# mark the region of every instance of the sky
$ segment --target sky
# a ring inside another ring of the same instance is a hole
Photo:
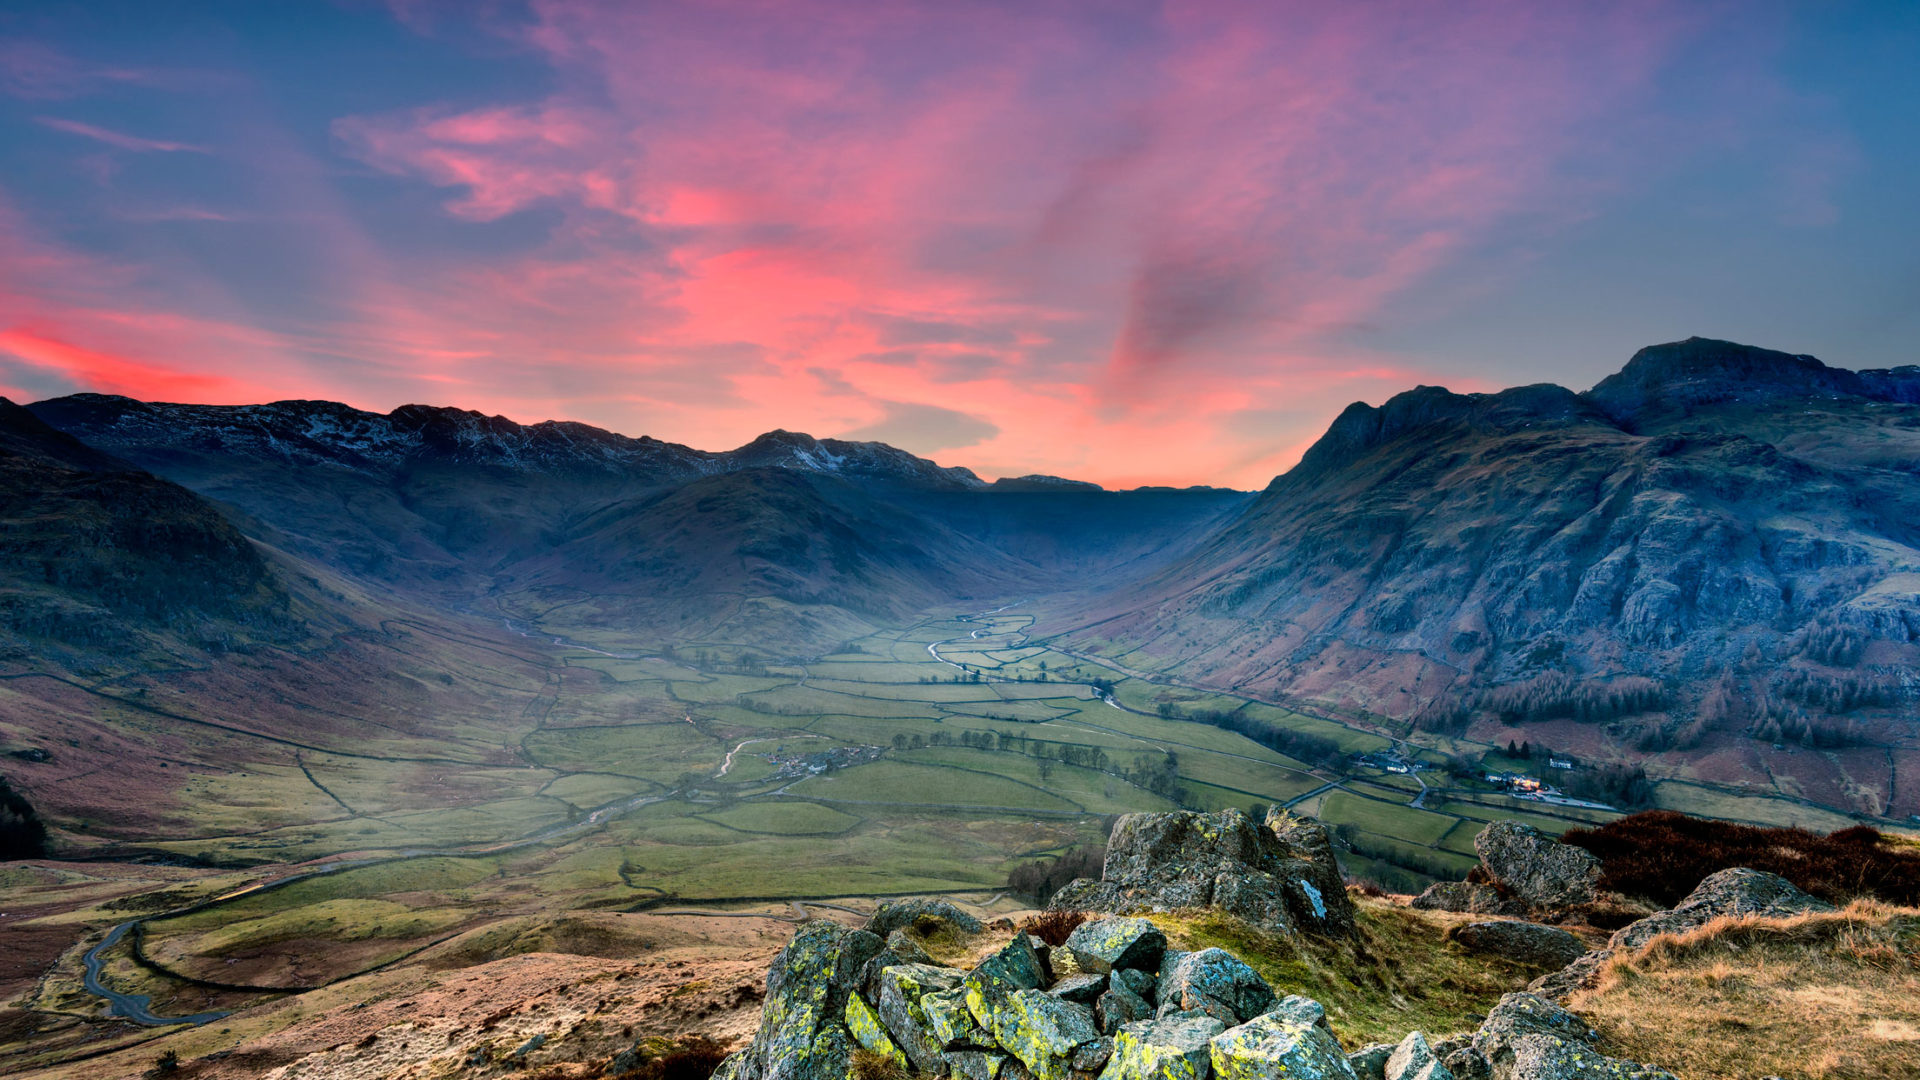
[[[82,391],[215,404],[318,397],[383,412],[416,401],[533,420],[568,418],[717,451],[775,428],[886,442],[990,476],[1050,473],[1107,483],[1260,486],[1292,464],[1342,407],[1426,383],[1468,392],[1550,380],[1584,390],[1646,345],[1698,334],[1807,353],[1853,369],[1920,362],[1920,4],[1823,2],[1173,2],[1017,0],[389,1],[11,3],[0,4],[0,393],[21,402]]]

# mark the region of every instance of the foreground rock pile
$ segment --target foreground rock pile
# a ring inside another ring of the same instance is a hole
[[[1589,1028],[1564,1008],[1532,993],[1507,994],[1477,1031],[1433,1041],[1417,1030],[1400,1042],[1344,1052],[1319,1003],[1299,995],[1282,996],[1245,962],[1220,948],[1179,952],[1148,919],[1115,917],[1084,923],[1056,950],[1021,932],[969,971],[901,958],[876,934],[819,920],[802,928],[777,959],[769,975],[762,1022],[751,1044],[722,1064],[716,1080],[846,1080],[877,1061],[912,1074],[968,1080],[1296,1080],[1661,1080],[1665,1071],[1605,1057],[1592,1047]]]

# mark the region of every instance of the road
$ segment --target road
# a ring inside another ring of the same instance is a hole
[[[105,952],[121,941],[140,920],[134,920],[116,925],[104,939],[84,956],[83,987],[107,1001],[110,1015],[122,1017],[135,1023],[150,1026],[166,1026],[180,1024],[203,1024],[229,1016],[227,1012],[210,1012],[177,1017],[163,1017],[151,1012],[149,995],[122,994],[106,986],[100,977],[106,962]]]

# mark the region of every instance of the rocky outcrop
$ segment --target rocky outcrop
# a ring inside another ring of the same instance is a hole
[[[1667,1071],[1606,1056],[1592,1047],[1595,1034],[1584,1022],[1560,1006],[1529,992],[1504,995],[1473,1038],[1473,1047],[1488,1064],[1492,1080],[1586,1080],[1591,1077],[1612,1080],[1675,1080]]]
[[[1326,828],[1318,823],[1277,811],[1258,824],[1239,810],[1224,810],[1206,814],[1186,812],[1128,814],[1121,817],[1111,834],[1101,880],[1077,879],[1056,894],[1048,906],[1055,910],[1083,910],[1123,914],[1209,908],[1224,911],[1269,932],[1307,931],[1343,935],[1353,932],[1353,913]]]
[[[1443,881],[1435,883],[1413,899],[1410,906],[1424,910],[1439,910],[1469,914],[1521,916],[1527,913],[1526,904],[1506,898],[1493,886],[1476,882],[1455,882]]]
[[[1558,971],[1541,977],[1528,986],[1530,991],[1556,1001],[1565,1001],[1576,991],[1592,985],[1606,961],[1618,952],[1639,949],[1658,936],[1685,934],[1723,916],[1787,917],[1804,913],[1834,910],[1832,905],[1806,894],[1778,875],[1747,868],[1732,868],[1709,875],[1675,908],[1649,915],[1615,932],[1605,947],[1583,954]]]
[[[1599,861],[1590,851],[1557,841],[1530,825],[1509,821],[1491,823],[1476,836],[1473,844],[1487,873],[1504,888],[1509,897],[1537,911],[1563,910],[1594,901],[1602,868]]]
[[[1515,920],[1500,920],[1468,923],[1450,930],[1447,936],[1469,952],[1490,953],[1528,966],[1562,968],[1588,952],[1587,946],[1578,938],[1562,928]]]
[[[1019,933],[969,971],[914,963],[888,963],[875,980],[877,996],[862,987],[861,969],[884,954],[878,936],[822,922],[806,924],[775,960],[758,1031],[749,1046],[722,1064],[718,1080],[847,1080],[857,1050],[924,1076],[964,1080],[1532,1080],[1663,1080],[1667,1073],[1600,1055],[1585,1024],[1557,1005],[1533,994],[1508,994],[1477,1032],[1433,1041],[1417,1030],[1400,1041],[1345,1054],[1319,1003],[1301,996],[1280,997],[1253,968],[1224,949],[1169,950],[1160,931],[1145,919],[1097,919],[1075,931],[1066,952],[1109,967],[1055,978],[1027,935]],[[1737,891],[1745,904],[1793,902],[1749,881],[1738,888],[1715,886],[1714,897]]]
[[[848,997],[856,991],[862,966],[883,947],[880,937],[822,920],[805,924],[776,958],[768,974],[761,1022],[750,1045],[727,1060],[716,1074],[722,1080],[842,1080],[847,1074],[856,1040],[846,1021]]]
[[[961,934],[978,934],[984,927],[979,920],[947,900],[938,898],[906,898],[886,901],[880,904],[866,925],[866,930],[887,940],[890,948],[894,945],[892,936],[897,930],[916,929],[926,932],[947,928]]]

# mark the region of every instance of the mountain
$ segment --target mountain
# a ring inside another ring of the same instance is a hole
[[[988,485],[966,468],[945,467],[882,443],[832,440],[776,429],[732,451],[710,452],[568,422],[520,423],[456,409],[409,405],[382,416],[330,402],[288,401],[256,406],[179,405],[86,393],[35,403],[31,412],[51,426],[218,501],[244,530],[261,541],[359,580],[390,587],[444,609],[479,609],[534,622],[563,606],[571,626],[615,629],[649,641],[693,632],[805,654],[865,632],[860,627],[934,605],[1059,588],[1175,556],[1251,496],[1217,489],[1104,492],[1095,485],[1042,476]]]
[[[1472,395],[1427,386],[1343,412],[1294,469],[1276,479],[1247,510],[1183,557],[1143,577],[1121,596],[1088,601],[1073,617],[1078,637],[1126,642],[1186,680],[1314,701],[1505,741],[1518,725],[1558,722],[1555,738],[1596,751],[1713,750],[1742,733],[1834,751],[1863,743],[1862,761],[1912,739],[1920,645],[1920,368],[1852,372],[1806,357],[1698,338],[1647,349],[1584,395],[1550,384]]]
[[[125,655],[201,647],[228,648],[250,639],[283,640],[293,635],[288,596],[257,549],[205,499],[51,428],[26,409],[0,397],[0,575],[0,652],[17,660],[49,647],[70,654],[108,650]]]

